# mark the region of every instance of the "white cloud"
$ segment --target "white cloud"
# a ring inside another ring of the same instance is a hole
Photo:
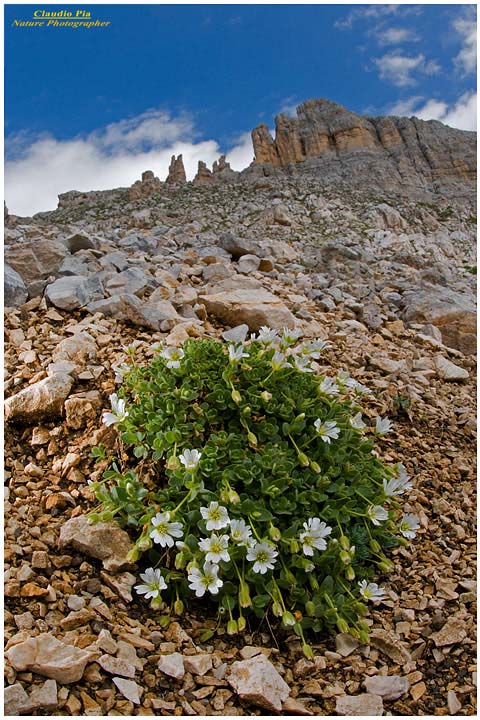
[[[211,166],[222,152],[216,140],[195,141],[195,130],[191,118],[185,114],[175,118],[163,111],[150,110],[136,117],[113,123],[84,137],[60,140],[45,134],[34,138],[23,132],[9,137],[6,141],[8,151],[5,166],[5,198],[11,214],[28,215],[57,208],[57,195],[70,190],[88,191],[128,187],[138,180],[144,170],[151,169],[162,181],[167,176],[171,155],[183,154],[187,178],[192,179],[196,173],[199,159]],[[245,132],[226,155],[233,169],[241,170],[253,160],[253,150],[249,134]]]
[[[400,87],[415,85],[417,81],[415,76],[419,74],[433,75],[439,72],[440,67],[435,61],[426,61],[425,56],[422,54],[412,57],[406,56],[397,51],[392,51],[379,58],[374,58],[372,62],[377,66],[379,73],[381,79]]]
[[[474,91],[469,91],[461,96],[458,100],[450,104],[444,101],[434,99],[430,99],[424,102],[424,98],[420,96],[415,96],[399,102],[391,106],[387,110],[389,114],[404,116],[415,116],[424,120],[437,120],[451,127],[464,130],[476,130],[477,120],[477,93]]]
[[[454,29],[462,37],[463,47],[454,60],[455,65],[466,73],[475,72],[476,67],[477,55],[476,47],[477,43],[476,38],[477,38],[476,21],[474,13],[469,18],[468,16],[457,19],[454,23]]]
[[[424,99],[423,96],[414,96],[407,99],[398,101],[395,103],[387,107],[385,111],[388,115],[406,116],[410,116],[414,113],[414,108],[418,106],[420,102]]]
[[[300,103],[293,98],[295,97],[288,97],[283,100],[280,108],[278,112],[296,118],[298,114],[296,113],[297,107]]]
[[[234,147],[226,154],[226,159],[234,170],[241,170],[249,166],[254,158],[254,151],[250,132],[245,132],[236,139]]]
[[[419,41],[419,37],[410,29],[397,27],[392,27],[388,28],[378,28],[375,34],[379,45],[398,45],[405,42],[415,42]]]
[[[401,6],[390,4],[379,4],[360,7],[353,10],[343,18],[341,18],[334,23],[334,27],[341,30],[346,29],[351,29],[357,20],[368,19],[372,19],[377,20],[386,16],[395,15],[399,12]]]

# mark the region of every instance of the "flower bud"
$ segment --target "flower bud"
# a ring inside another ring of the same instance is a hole
[[[340,617],[338,617],[336,623],[339,632],[344,633],[348,633],[349,631],[349,627],[348,623],[344,618]]]
[[[251,410],[250,406],[247,406],[242,409],[242,415],[247,416],[247,417],[251,415]]]
[[[345,575],[347,580],[352,581],[355,577],[355,572],[352,566],[349,566],[346,570],[346,571]]]
[[[351,560],[350,554],[348,551],[344,550],[342,550],[339,555],[341,561],[345,564],[349,564]]]
[[[321,470],[320,466],[317,462],[313,461],[314,462],[310,462],[310,467],[314,473],[315,472],[316,474],[320,474]]]
[[[312,575],[310,575],[309,578],[310,585],[312,589],[314,591],[319,589],[319,584],[317,578]]]
[[[275,617],[281,617],[283,614],[283,609],[280,603],[276,601],[275,601],[272,606],[272,611]]]
[[[183,614],[184,608],[184,604],[181,599],[177,599],[174,604],[174,610],[175,614],[179,616]]]
[[[138,547],[134,546],[128,553],[126,557],[126,561],[129,563],[133,563],[137,562],[140,557],[140,552]]]
[[[270,524],[268,533],[270,538],[275,542],[276,542],[280,541],[281,537],[281,533],[279,529],[271,524]]]
[[[237,624],[238,628],[238,632],[242,632],[245,630],[246,626],[246,621],[244,617],[242,616],[241,615],[238,619]]]
[[[305,611],[306,615],[310,617],[314,617],[315,613],[315,604],[311,601],[307,601],[305,604]]]
[[[307,467],[311,464],[310,463],[309,459],[305,453],[300,452],[299,454],[298,452],[298,460],[301,466],[303,467]]]
[[[171,456],[167,459],[166,464],[166,469],[169,470],[174,471],[179,469],[180,467],[180,463],[179,459],[175,456]]]
[[[377,540],[371,539],[369,545],[370,549],[375,553],[380,553],[381,551],[381,547]]]
[[[291,627],[296,624],[296,620],[292,613],[288,611],[285,611],[282,615],[282,624],[286,627]]]
[[[357,602],[353,603],[352,608],[356,613],[362,617],[365,617],[368,613],[368,609],[366,604],[360,601],[355,601]]]
[[[340,545],[343,550],[348,551],[350,548],[350,542],[348,537],[344,535],[342,535],[340,539]]]
[[[144,552],[148,550],[152,547],[152,541],[149,537],[143,536],[137,541],[136,545],[138,549],[140,552]]]
[[[102,512],[99,517],[102,522],[109,522],[113,519],[114,515],[112,511],[107,510]]]
[[[409,545],[409,541],[406,538],[402,537],[397,537],[397,542],[401,545],[405,547]]]
[[[309,645],[305,643],[305,644],[302,645],[302,650],[305,657],[310,660],[314,660],[314,654],[313,650],[310,645]]]
[[[241,402],[242,398],[240,392],[236,390],[233,390],[231,394],[232,400],[237,404],[239,404]]]
[[[234,490],[230,488],[229,490],[228,497],[228,502],[232,504],[235,504],[240,502],[240,497],[238,493]]]
[[[388,559],[384,558],[379,564],[378,562],[378,568],[382,571],[387,573],[391,572],[394,568],[394,564],[390,561]]]
[[[223,503],[227,503],[229,498],[229,493],[228,488],[222,488],[220,492],[220,498]]]
[[[169,615],[164,615],[159,618],[157,622],[161,628],[166,628],[169,626],[171,619]],[[153,602],[152,600],[152,604],[153,606]]]
[[[285,571],[285,577],[288,582],[292,585],[294,585],[296,584],[296,580],[295,576],[289,569],[285,568],[284,573]]]
[[[272,394],[265,390],[265,391],[262,392],[260,396],[265,402],[267,402],[271,400],[273,396]]]
[[[257,447],[258,443],[257,438],[250,430],[247,435],[248,441],[252,446]]]
[[[290,550],[292,554],[294,553],[298,553],[300,548],[298,540],[294,539],[296,538],[291,538],[290,541]]]
[[[369,644],[370,637],[369,632],[362,629],[359,633],[359,638],[361,643],[365,645]]]
[[[239,603],[242,608],[250,607],[252,603],[249,591],[249,586],[245,583],[241,583],[239,593]]]
[[[185,568],[187,562],[187,558],[186,554],[182,551],[175,556],[175,568],[179,570],[181,570]]]
[[[93,513],[87,516],[87,522],[92,525],[96,524],[100,521],[100,517],[99,514],[95,513]]]
[[[159,595],[159,597],[153,598],[150,603],[153,610],[159,610],[161,607],[163,603],[162,599]]]
[[[238,633],[238,624],[236,620],[232,619],[227,623],[227,628],[226,628],[228,636],[229,635],[233,635]]]

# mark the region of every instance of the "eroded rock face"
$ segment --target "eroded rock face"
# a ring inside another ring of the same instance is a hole
[[[206,163],[199,160],[197,173],[193,181],[193,185],[207,185],[213,183],[214,181],[213,173],[208,169]]]
[[[186,182],[186,174],[183,162],[183,157],[181,153],[178,157],[172,156],[171,161],[169,168],[169,173],[166,180],[167,184],[171,185],[176,184],[182,184]]]
[[[449,180],[473,181],[476,176],[475,133],[450,128],[437,121],[422,121],[417,118],[381,117],[363,117],[334,102],[324,99],[315,99],[306,101],[298,106],[296,119],[280,113],[275,120],[275,139],[271,138],[267,125],[260,125],[251,132],[256,164],[266,164],[279,167],[320,159],[325,161],[321,169],[325,174],[338,173],[338,169],[331,165],[333,160],[352,167],[356,165],[370,173],[377,166],[388,185],[403,185],[407,176],[407,184],[415,184],[420,177],[421,183]],[[363,154],[361,163],[351,157],[359,153]]]

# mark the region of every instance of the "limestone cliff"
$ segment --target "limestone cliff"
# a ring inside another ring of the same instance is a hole
[[[275,139],[271,138],[267,125],[260,125],[252,131],[255,158],[254,165],[267,165],[280,168],[304,163],[306,168],[313,168],[325,175],[325,179],[352,179],[353,174],[386,186],[420,187],[459,181],[473,182],[476,177],[476,133],[453,129],[437,121],[423,121],[413,117],[363,117],[330,100],[306,100],[297,109],[296,119],[280,113],[275,120]]]

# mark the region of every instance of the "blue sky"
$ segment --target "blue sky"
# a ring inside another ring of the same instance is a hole
[[[13,211],[22,214],[55,207],[57,193],[72,189],[99,189],[131,184],[148,167],[164,179],[171,153],[184,153],[188,176],[193,176],[199,158],[210,164],[220,152],[227,152],[234,168],[246,167],[253,157],[248,132],[262,121],[273,127],[275,115],[282,110],[292,114],[296,105],[310,97],[327,97],[363,114],[414,114],[425,119],[439,119],[457,128],[474,129],[476,121],[476,12],[473,5],[41,5],[46,12],[88,10],[94,19],[112,22],[107,28],[14,27],[13,20],[31,20],[37,5],[5,5],[5,78],[6,200]]]

